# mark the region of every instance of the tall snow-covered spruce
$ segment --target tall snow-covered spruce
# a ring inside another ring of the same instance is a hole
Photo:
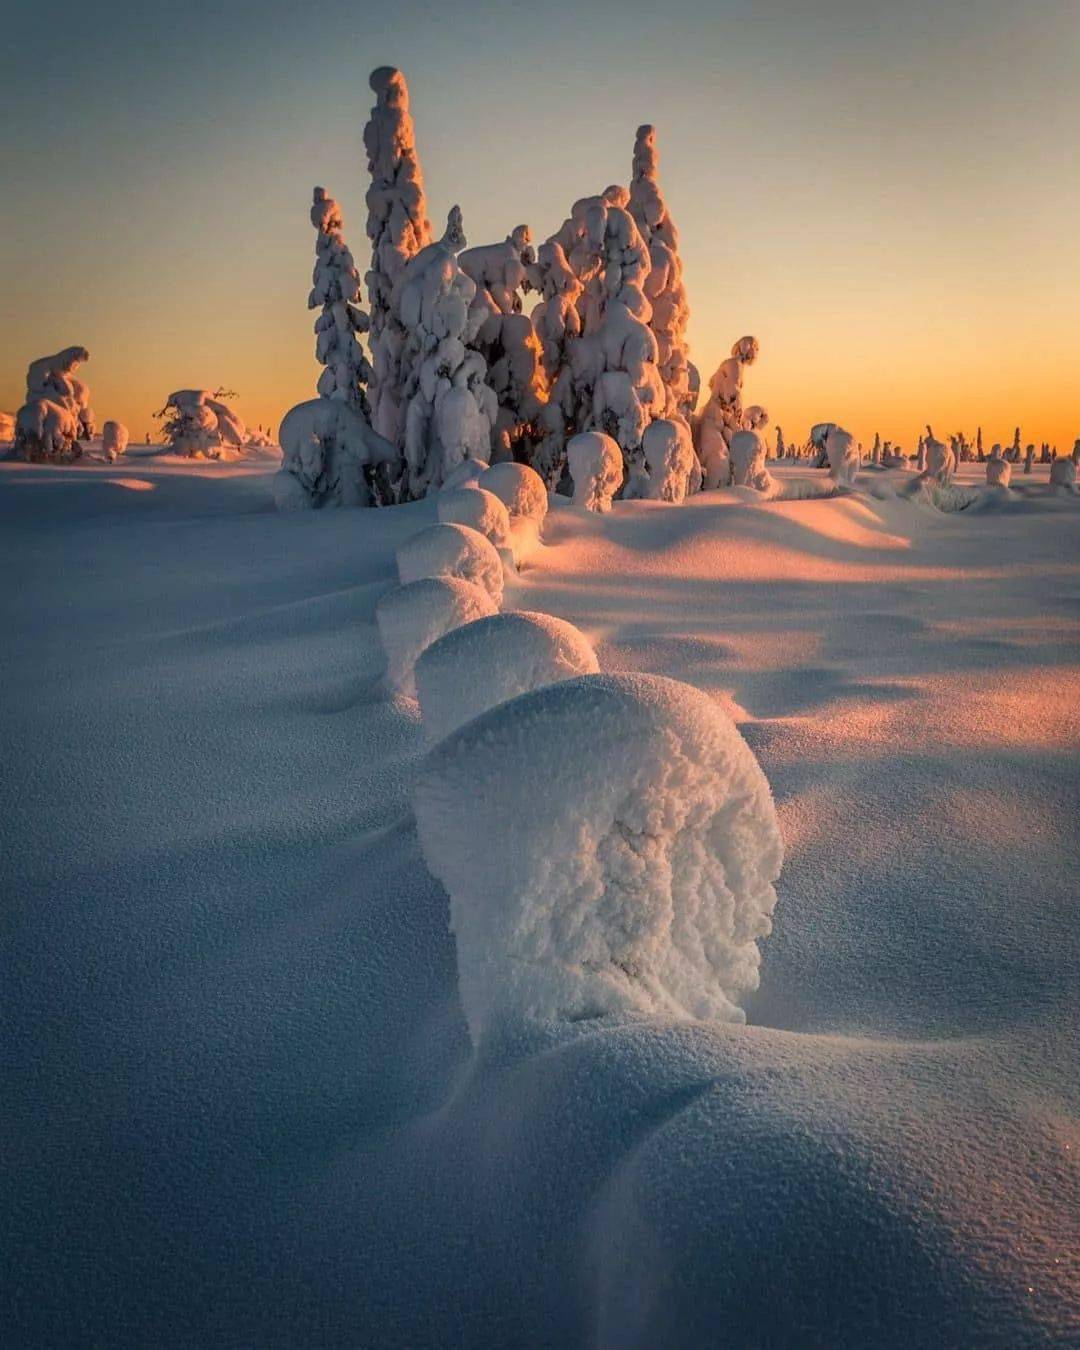
[[[370,412],[364,388],[371,378],[371,368],[357,336],[368,331],[369,317],[360,306],[360,275],[344,239],[342,214],[339,204],[321,187],[315,187],[310,219],[317,232],[315,265],[308,307],[321,310],[314,326],[316,337],[316,358],[325,367],[316,387],[320,396],[343,401],[365,417]]]
[[[392,304],[394,288],[407,263],[432,241],[406,81],[400,71],[392,67],[380,67],[371,74],[369,82],[377,100],[363,133],[371,181],[366,197],[368,211],[367,232],[372,248],[371,266],[365,277],[369,299],[370,343],[373,370],[368,392],[374,430],[400,449],[404,450],[406,407],[401,397],[405,381],[402,363],[408,336]]]

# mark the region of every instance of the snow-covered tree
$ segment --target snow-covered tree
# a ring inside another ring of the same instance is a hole
[[[73,372],[90,357],[88,351],[81,346],[72,346],[52,355],[32,361],[28,369],[26,401],[16,414],[12,453],[14,457],[37,461],[69,461],[81,457],[80,439],[88,439],[94,434],[93,413],[89,407],[89,389]]]
[[[1023,474],[1028,475],[1032,472],[1035,457],[1034,450],[1034,444],[1027,446],[1027,451],[1025,455]]]
[[[709,488],[726,486],[730,477],[730,445],[735,432],[744,429],[744,416],[742,403],[743,370],[756,360],[759,350],[758,339],[748,336],[738,340],[732,348],[730,357],[721,363],[709,382],[710,396],[698,419],[696,428],[698,453],[704,475],[704,487]]]
[[[458,259],[461,269],[473,280],[477,289],[474,303],[485,306],[485,317],[475,341],[487,364],[487,379],[498,400],[498,413],[492,450],[494,459],[509,459],[517,452],[519,458],[532,459],[532,448],[540,436],[539,416],[547,398],[547,385],[540,343],[531,318],[523,314],[522,296],[532,288],[536,273],[536,259],[528,226],[520,225],[503,242],[463,250]]]
[[[442,239],[425,247],[405,264],[393,286],[391,315],[403,340],[399,367],[405,378],[397,397],[405,415],[404,470],[396,492],[399,500],[416,499],[438,488],[465,459],[488,459],[498,414],[498,400],[487,382],[487,365],[475,342],[488,314],[487,306],[476,303],[477,285],[460,267],[458,256],[466,244],[460,209],[452,207]]]
[[[861,466],[861,447],[852,434],[836,424],[829,424],[829,429],[825,437],[824,446],[831,478],[842,486],[849,487],[853,485]]]
[[[427,218],[424,191],[406,83],[400,70],[383,66],[372,73],[369,82],[377,100],[363,134],[372,182],[367,193],[367,231],[372,247],[372,262],[365,278],[368,291],[372,372],[368,387],[373,429],[403,452],[405,444],[406,408],[402,393],[409,373],[401,368],[407,335],[392,305],[394,287],[409,260],[431,242],[431,227]]]
[[[788,449],[785,444],[782,429],[778,424],[776,431],[776,438],[775,457],[778,461],[787,457],[788,453]]]
[[[123,424],[113,420],[107,420],[104,424],[102,432],[102,450],[107,461],[112,462],[125,454],[129,441],[128,429]]]
[[[170,394],[158,416],[164,419],[163,432],[166,442],[174,453],[193,458],[221,459],[235,457],[246,443],[247,431],[242,419],[222,400],[235,396],[230,392],[220,389],[213,391],[186,388]]]
[[[1000,445],[994,445],[990,458],[986,463],[986,481],[988,486],[995,486],[1008,487],[1010,482],[1012,467],[1002,454]]]
[[[371,414],[364,388],[373,373],[357,336],[368,331],[369,318],[360,306],[360,276],[343,236],[343,219],[339,204],[321,187],[315,187],[310,218],[317,232],[315,264],[308,308],[321,310],[314,326],[316,337],[316,359],[325,367],[316,386],[320,396],[344,402],[366,418]]]
[[[650,270],[644,281],[644,294],[653,308],[649,324],[657,340],[659,373],[665,389],[664,417],[678,416],[688,420],[695,409],[700,378],[690,362],[686,336],[689,308],[683,280],[678,231],[670,215],[658,181],[659,158],[655,142],[655,129],[650,125],[641,125],[636,132],[628,208],[649,251]]]
[[[396,448],[375,433],[364,416],[346,400],[320,397],[295,406],[284,416],[278,434],[283,456],[282,465],[274,480],[274,500],[278,511],[317,509],[325,507],[363,507],[379,505],[394,500],[389,487],[391,475],[400,457]]]
[[[983,441],[982,429],[980,425],[977,429],[976,446],[977,461],[981,463],[985,462],[985,457]]]
[[[928,424],[925,445],[926,467],[925,465],[925,476],[936,479],[942,486],[947,486],[951,481],[956,469],[956,457],[952,448],[935,438],[932,428]]]
[[[1021,430],[1018,425],[1014,431],[1014,436],[1011,448],[1008,456],[1011,462],[1018,462],[1022,456],[1021,443]]]

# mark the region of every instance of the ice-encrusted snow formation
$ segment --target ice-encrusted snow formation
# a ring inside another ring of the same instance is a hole
[[[489,466],[477,479],[477,485],[491,492],[502,501],[511,517],[528,517],[541,526],[549,510],[548,493],[540,476],[528,466],[514,462],[505,462]]]
[[[427,647],[416,663],[415,681],[426,733],[430,741],[438,741],[492,707],[537,688],[582,675],[598,673],[599,667],[593,645],[574,625],[550,615],[525,611],[501,613],[457,628]]]
[[[321,187],[314,187],[311,220],[317,232],[316,260],[308,306],[321,311],[314,325],[316,337],[316,358],[324,368],[317,385],[317,393],[322,397],[344,402],[365,417],[371,416],[364,388],[372,376],[371,367],[357,337],[369,329],[368,315],[360,306],[361,279],[352,255],[344,240],[342,214],[339,204]]]
[[[114,420],[108,420],[103,424],[102,435],[102,447],[104,456],[108,462],[112,462],[125,454],[129,441],[129,435],[127,427]]]
[[[985,461],[986,465],[986,481],[988,486],[996,486],[1009,487],[1011,479],[1012,466],[1003,456],[1000,445],[995,445],[989,459]]]
[[[723,361],[709,381],[710,396],[698,419],[696,430],[698,453],[702,468],[705,488],[723,487],[729,483],[731,470],[730,449],[732,437],[745,426],[742,402],[743,375],[745,367],[754,363],[759,353],[759,342],[751,335],[740,339],[733,345],[730,357]]]
[[[783,848],[768,782],[731,719],[705,693],[670,679],[645,675],[590,675],[550,685],[495,707],[434,746],[419,769],[413,797],[422,850],[429,867],[449,891],[462,1001],[474,1043],[498,1021],[523,1017],[580,1019],[625,1009],[681,1017],[744,1021],[738,1000],[758,984],[758,939],[769,932]],[[475,822],[484,821],[485,846],[476,848]]]
[[[529,226],[519,224],[503,242],[463,250],[457,261],[477,287],[474,303],[484,306],[485,316],[477,334],[476,344],[487,364],[487,381],[499,401],[492,448],[497,458],[529,457],[540,434],[539,417],[547,398],[547,385],[540,343],[531,318],[523,313],[523,296],[532,289],[537,276]]]
[[[830,476],[839,484],[846,487],[852,487],[861,468],[861,446],[852,433],[833,423],[826,434],[824,446],[827,455]]]
[[[678,415],[652,421],[645,431],[642,441],[649,498],[681,504],[690,493],[700,489],[702,482],[702,473],[693,444],[692,432],[686,420]]]
[[[769,492],[773,487],[773,480],[766,467],[767,445],[765,438],[759,429],[767,424],[768,416],[764,409],[755,406],[747,411],[744,417],[745,427],[732,435],[729,452],[733,485],[750,487],[762,492]]]
[[[928,425],[925,443],[925,453],[926,459],[925,472],[927,476],[934,479],[942,486],[948,486],[956,470],[956,456],[951,447],[935,438],[932,429]]]
[[[623,457],[618,445],[612,438],[600,432],[583,432],[571,438],[566,447],[568,469],[573,482],[573,505],[595,512],[610,512],[614,496],[622,484],[624,475]]]
[[[440,576],[422,578],[392,588],[380,597],[376,606],[376,619],[382,644],[387,660],[387,675],[391,683],[407,696],[415,693],[414,666],[421,653],[431,644],[453,629],[497,613],[497,605],[484,587],[459,577]]]
[[[164,418],[163,432],[167,443],[173,452],[186,457],[215,459],[236,457],[247,441],[247,430],[241,418],[222,400],[229,396],[221,390],[184,389],[175,391],[169,395],[159,416]]]
[[[368,291],[372,374],[368,387],[373,429],[400,449],[404,449],[406,411],[401,397],[405,382],[402,361],[408,336],[392,308],[392,291],[407,262],[431,242],[431,228],[427,217],[423,183],[405,79],[400,70],[380,66],[368,79],[377,100],[363,133],[371,182],[366,198],[368,210],[367,232],[372,248],[371,266],[364,277]]]
[[[502,603],[504,579],[502,559],[492,543],[475,529],[459,524],[440,523],[428,527],[405,541],[397,548],[396,556],[399,578],[403,584],[425,577],[458,577],[482,586],[489,594],[497,607]]]
[[[470,486],[440,491],[437,498],[437,513],[439,522],[466,525],[484,535],[498,549],[510,549],[512,545],[510,518],[506,506],[495,494],[477,484]]]
[[[689,314],[677,229],[670,215],[658,181],[658,156],[654,127],[642,124],[636,132],[628,207],[649,250],[650,270],[644,282],[644,292],[652,307],[650,325],[658,344],[658,366],[666,395],[664,416],[690,419],[694,411],[700,379],[689,360],[686,330]]]
[[[318,397],[295,406],[284,416],[278,434],[283,456],[282,465],[274,480],[274,498],[278,510],[372,506],[378,499],[372,485],[385,479],[396,454],[395,448],[374,432],[365,418],[347,401]]]
[[[393,287],[392,312],[406,338],[400,364],[404,379],[399,398],[404,411],[404,472],[397,496],[402,500],[418,498],[438,489],[462,462],[471,458],[490,459],[493,430],[498,418],[498,400],[487,382],[487,365],[475,342],[489,311],[484,303],[476,303],[476,284],[461,268],[457,257],[466,241],[459,207],[450,210],[443,238],[425,247],[404,265]]]
[[[32,361],[27,372],[25,402],[15,415],[13,457],[34,461],[69,461],[81,457],[80,439],[90,439],[94,433],[94,417],[89,405],[89,389],[73,372],[90,357],[87,348],[72,346],[52,355]]]

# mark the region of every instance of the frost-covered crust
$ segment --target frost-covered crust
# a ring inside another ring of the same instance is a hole
[[[474,1042],[494,1020],[524,1016],[581,1018],[627,1008],[666,1015],[744,1020],[737,1000],[758,983],[758,938],[769,933],[783,849],[768,783],[734,724],[706,694],[675,681],[646,675],[592,675],[558,683],[502,704],[462,727],[432,750],[418,772],[413,801],[425,859],[449,891],[462,999]],[[483,822],[484,847],[477,847],[476,822]]]
[[[543,686],[600,670],[594,649],[586,637],[570,623],[547,614],[524,611],[502,613],[456,628],[426,648],[416,663],[415,680],[427,738],[436,742],[496,705]]]

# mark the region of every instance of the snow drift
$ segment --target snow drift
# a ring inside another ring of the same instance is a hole
[[[428,865],[449,891],[462,1001],[474,1043],[494,1021],[522,1017],[579,1019],[630,1009],[671,1016],[742,1021],[738,999],[758,984],[758,938],[769,934],[783,847],[768,782],[730,718],[704,693],[674,680],[648,675],[589,675],[540,689],[492,709],[455,732],[432,750],[418,772],[413,797],[421,845]],[[484,821],[485,848],[475,848],[475,822]]]
[[[395,586],[381,596],[376,607],[376,617],[380,638],[387,660],[387,673],[389,681],[402,692],[411,696],[415,691],[414,664],[429,645],[457,627],[497,613],[496,604],[485,588],[458,577],[424,577],[404,585]]]
[[[426,648],[416,665],[415,681],[428,739],[436,742],[492,707],[540,687],[600,670],[591,642],[572,624],[547,614],[521,611],[497,614],[457,628]]]

